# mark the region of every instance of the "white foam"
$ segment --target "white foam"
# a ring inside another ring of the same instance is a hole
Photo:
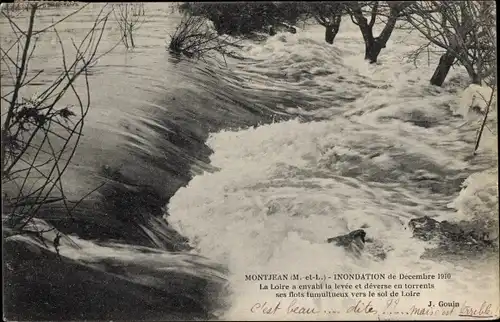
[[[243,280],[244,274],[280,272],[309,273],[378,272],[451,273],[453,277],[449,282],[436,282],[436,290],[416,300],[423,305],[433,298],[473,302],[498,299],[498,275],[491,263],[471,263],[465,257],[460,263],[420,259],[424,249],[433,245],[413,239],[406,225],[410,218],[423,215],[454,216],[455,211],[444,207],[458,195],[444,188],[436,192],[429,186],[419,186],[412,178],[425,175],[437,184],[451,181],[458,173],[467,169],[465,157],[471,154],[470,133],[459,127],[463,120],[451,117],[451,111],[458,108],[455,92],[431,87],[427,82],[435,65],[415,67],[401,59],[411,48],[397,43],[405,38],[396,32],[390,45],[380,56],[381,65],[368,65],[362,59],[362,43],[354,27],[344,24],[333,47],[322,43],[322,28],[313,28],[303,33],[270,38],[263,46],[247,44],[245,54],[259,63],[245,65],[244,77],[272,71],[297,72],[303,62],[318,60],[327,66],[334,64],[335,73],[307,85],[307,89],[339,109],[320,108],[309,113],[330,119],[305,123],[295,120],[236,131],[222,131],[211,135],[207,143],[214,151],[210,163],[220,171],[195,176],[187,186],[178,190],[169,203],[169,222],[189,238],[200,253],[227,265],[231,272],[230,308],[223,316],[229,319],[295,319],[299,317],[281,315],[267,316],[249,314],[249,308],[258,299],[263,302],[277,300],[271,292],[259,291],[256,285]],[[367,224],[367,234],[382,244],[388,257],[382,262],[368,254],[359,259],[352,258],[344,250],[325,243],[326,239],[358,228]],[[479,197],[471,199],[460,195],[455,204],[461,216],[471,220],[471,208],[488,207],[499,203],[492,191],[494,174],[484,174],[487,180],[480,184],[473,180],[468,189],[477,192],[486,189],[487,201]],[[324,299],[320,301],[308,299],[309,303],[323,308],[346,305],[340,300]],[[354,101],[347,101],[341,97],[354,92],[359,97]],[[291,81],[281,86],[307,90]],[[430,121],[427,128],[416,123],[422,119]],[[320,88],[335,89],[327,93]],[[268,77],[266,81],[274,83],[273,77]]]

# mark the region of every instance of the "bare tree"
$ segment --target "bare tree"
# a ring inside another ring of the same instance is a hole
[[[350,2],[346,2],[346,8],[354,24],[358,26],[363,36],[365,44],[365,59],[372,63],[376,63],[381,50],[386,47],[386,44],[390,37],[402,12],[411,4],[411,2],[401,1],[387,1],[385,4],[379,1],[352,1]],[[373,31],[377,18],[381,16],[387,18],[383,29],[379,36],[375,37]],[[364,15],[369,13],[370,19],[369,21]]]
[[[496,65],[496,35],[495,31],[496,25],[495,9],[496,5],[494,1],[419,1],[412,4],[409,11],[405,15],[405,20],[423,36],[429,41],[424,46],[436,46],[444,51],[430,81],[434,85],[441,86],[453,64],[457,63],[465,67],[472,83],[480,85],[487,78],[495,77]]]
[[[135,43],[133,35],[136,30],[138,30],[145,20],[145,12],[143,3],[122,3],[118,4],[113,4],[113,11],[114,17],[120,29],[121,34],[123,43],[126,48],[135,47]]]
[[[344,12],[344,3],[339,1],[340,2],[313,2],[309,4],[308,9],[310,15],[320,24],[325,27],[325,41],[330,44],[333,44],[335,38],[339,30],[342,16]]]
[[[29,14],[26,29],[21,28],[19,22],[10,15],[8,11],[2,12],[1,16],[8,20],[13,38],[10,42],[3,41],[0,46],[2,69],[7,71],[2,74],[2,94],[1,99],[6,111],[2,116],[1,165],[2,185],[13,188],[3,192],[3,221],[16,231],[22,232],[37,214],[42,206],[55,202],[63,202],[69,217],[76,204],[70,205],[66,197],[62,178],[79,144],[83,129],[84,121],[90,106],[89,69],[103,55],[107,53],[98,54],[98,48],[104,33],[109,13],[104,13],[106,5],[102,8],[93,24],[80,43],[71,40],[71,48],[65,46],[56,28],[60,23],[83,9],[85,5],[59,20],[41,29],[36,28],[37,14],[40,8],[37,2],[28,3]],[[53,31],[61,50],[61,73],[50,82],[40,85],[38,79],[45,74],[43,69],[36,69],[31,64],[36,52],[38,37]],[[27,88],[38,87],[42,91],[30,97],[25,96]],[[67,105],[62,103],[62,99],[71,94],[76,105]],[[82,75],[84,79],[84,90],[77,86],[76,81]],[[74,55],[71,59],[70,52]]]

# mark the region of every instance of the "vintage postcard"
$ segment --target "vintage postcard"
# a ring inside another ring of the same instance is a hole
[[[61,321],[336,320],[492,320],[500,317],[498,178],[497,70],[496,2],[487,1],[184,2],[130,2],[14,1],[0,5],[3,296],[5,321]]]

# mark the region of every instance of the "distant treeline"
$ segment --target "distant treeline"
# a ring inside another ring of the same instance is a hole
[[[196,16],[202,16],[212,21],[216,30],[220,34],[226,34],[235,36],[246,35],[254,32],[265,31],[269,32],[270,28],[285,25],[294,25],[307,14],[307,6],[302,2],[223,2],[219,3],[185,2],[180,7],[181,11]]]
[[[30,4],[36,3],[39,9],[60,7],[75,6],[82,4],[82,2],[74,1],[32,1],[16,0],[12,3],[6,3],[6,10],[12,10],[10,11],[21,10],[30,10]]]

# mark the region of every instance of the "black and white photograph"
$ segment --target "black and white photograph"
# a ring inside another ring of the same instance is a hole
[[[0,43],[3,320],[8,321],[164,321],[491,320],[500,318],[496,1],[395,1],[129,2],[13,1],[0,3]]]

